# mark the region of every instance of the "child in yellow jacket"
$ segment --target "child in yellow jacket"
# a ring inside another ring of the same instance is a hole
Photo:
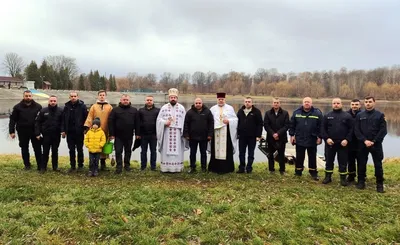
[[[85,146],[88,148],[89,152],[89,157],[90,161],[89,166],[89,171],[88,176],[92,176],[93,177],[98,176],[98,171],[100,155],[102,152],[103,146],[105,145],[106,141],[106,137],[104,131],[101,129],[100,124],[100,120],[99,118],[95,118],[92,123],[92,128],[86,133],[84,141]]]

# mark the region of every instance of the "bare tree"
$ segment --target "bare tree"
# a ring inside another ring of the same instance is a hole
[[[6,72],[13,77],[20,76],[21,76],[25,65],[22,57],[15,53],[7,53],[5,56],[3,63],[2,63],[4,71]]]
[[[63,55],[59,55],[57,56],[48,56],[44,59],[47,63],[47,65],[52,66],[54,70],[59,72],[62,70],[66,69],[68,72],[68,76],[70,80],[72,80],[78,75],[79,69],[76,63],[76,59],[71,57],[67,57]]]

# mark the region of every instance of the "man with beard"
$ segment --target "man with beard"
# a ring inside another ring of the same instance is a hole
[[[160,110],[157,119],[157,127],[156,125],[158,146],[161,156],[161,172],[181,172],[184,167],[183,163],[184,159],[184,151],[187,150],[187,140],[183,137],[184,121],[186,113],[185,108],[181,104],[177,103],[178,97],[178,89],[172,88],[168,91],[169,97],[169,103],[164,105]]]
[[[18,133],[19,145],[21,149],[21,153],[24,165],[26,170],[31,169],[30,157],[29,148],[29,142],[30,140],[34,150],[37,165],[37,169],[40,170],[42,152],[41,151],[41,142],[36,138],[35,133],[35,119],[37,115],[42,108],[42,106],[33,100],[31,91],[27,90],[23,94],[23,100],[19,103],[14,106],[12,112],[10,116],[9,127],[9,134],[12,139],[16,138],[15,137],[15,129]]]
[[[356,115],[355,122],[355,134],[359,142],[360,151],[359,152],[360,161],[357,172],[358,178],[358,182],[355,188],[361,189],[365,189],[365,185],[366,171],[369,153],[371,153],[373,159],[376,181],[376,188],[377,192],[382,193],[384,192],[384,188],[383,183],[384,179],[382,162],[383,158],[383,149],[382,144],[387,132],[387,127],[385,117],[383,113],[375,109],[375,98],[371,96],[367,96],[364,101],[365,110]]]
[[[145,170],[147,165],[147,152],[148,146],[150,149],[150,166],[152,171],[156,171],[156,162],[157,154],[156,150],[157,144],[156,127],[156,123],[157,119],[160,109],[154,106],[154,97],[150,95],[145,97],[145,106],[139,109],[140,122],[141,156],[141,170]]]
[[[352,138],[348,145],[348,173],[347,182],[350,183],[354,182],[355,180],[356,175],[358,167],[356,169],[356,160],[358,166],[360,162],[360,159],[358,153],[359,144],[358,146],[358,140],[355,135],[355,133],[353,133]],[[361,104],[359,99],[353,99],[351,102],[351,108],[348,112],[352,117],[355,124],[355,118],[357,114],[361,112],[360,107],[361,109]]]
[[[347,186],[347,182],[346,178],[347,174],[347,165],[348,147],[348,143],[352,140],[353,128],[354,125],[352,117],[346,112],[342,111],[342,103],[340,98],[334,98],[332,101],[332,111],[327,113],[323,118],[321,132],[322,137],[325,141],[325,152],[326,158],[325,177],[322,183],[325,184],[332,182],[332,177],[334,165],[335,156],[338,155],[338,161],[340,178],[340,182],[341,186]]]
[[[130,164],[130,160],[132,152],[131,148],[132,146],[134,133],[137,139],[140,132],[139,113],[137,109],[131,106],[130,98],[128,94],[123,94],[120,99],[119,107],[113,108],[110,114],[108,119],[109,133],[111,140],[115,139],[114,148],[115,146],[116,162],[116,174],[122,173],[122,153],[124,150],[124,167],[125,171],[131,171]]]
[[[58,171],[58,149],[60,144],[61,136],[61,131],[63,131],[63,110],[57,106],[57,96],[51,95],[48,102],[48,107],[42,108],[36,119],[35,135],[38,141],[42,136],[43,151],[41,168],[40,169],[41,173],[43,173],[47,170],[47,166],[49,158],[50,148],[52,153],[52,165],[53,171]]]
[[[305,152],[307,151],[308,157],[308,162],[309,172],[312,178],[317,181],[319,180],[317,166],[317,145],[321,144],[321,134],[322,112],[318,109],[312,106],[312,99],[309,97],[305,97],[303,100],[303,105],[294,111],[291,118],[291,125],[289,131],[291,145],[296,145],[296,157],[295,176],[301,176],[304,169]]]
[[[100,126],[106,136],[107,140],[105,141],[108,141],[108,118],[111,112],[112,108],[112,107],[108,102],[106,99],[106,92],[105,90],[102,90],[98,91],[98,98],[95,104],[92,105],[89,111],[86,121],[84,125],[88,128],[92,128],[92,122],[97,116],[100,120],[101,124]],[[100,155],[100,163],[101,165],[100,170],[105,172],[106,168],[106,160],[109,156],[102,153]]]
[[[234,171],[234,161],[233,156],[237,148],[237,133],[238,119],[236,114],[232,106],[226,104],[225,98],[226,94],[224,93],[217,93],[217,105],[212,106],[210,110],[212,112],[214,120],[214,132],[210,146],[211,154],[209,165],[209,171],[221,174],[232,172]]]
[[[63,139],[66,135],[67,143],[69,150],[70,164],[71,168],[70,168],[69,172],[74,172],[76,169],[76,158],[75,149],[76,147],[77,154],[78,170],[82,170],[84,166],[84,155],[83,151],[84,139],[84,135],[85,129],[84,124],[88,114],[86,106],[83,101],[79,99],[77,92],[71,92],[69,96],[70,100],[65,104],[63,112],[64,122],[63,130],[62,135]]]
[[[186,114],[185,118],[184,131],[184,137],[189,140],[190,152],[190,168],[189,173],[193,173],[196,172],[196,159],[197,149],[199,145],[200,151],[201,168],[204,173],[207,168],[207,151],[207,143],[211,140],[213,132],[213,125],[214,127],[213,117],[210,110],[204,105],[201,98],[196,98],[190,110]]]

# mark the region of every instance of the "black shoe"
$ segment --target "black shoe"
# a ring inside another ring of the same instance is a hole
[[[311,174],[311,178],[316,181],[319,181],[320,179],[318,175],[317,174],[313,174],[312,176]]]
[[[295,174],[294,175],[298,177],[301,177],[302,176],[302,172],[295,172]]]
[[[279,174],[283,176],[287,174],[286,173],[285,171],[278,171],[281,173]]]
[[[150,171],[157,171],[155,167],[150,169],[152,170]]]
[[[364,181],[358,181],[357,185],[356,183],[356,188],[359,189],[365,189],[366,186]]]
[[[252,170],[246,170],[247,175],[248,174],[251,174],[252,172]]]
[[[76,168],[70,168],[68,171],[68,173],[72,173],[76,172]]]
[[[355,176],[353,175],[348,175],[347,180],[348,183],[351,183],[355,181]]]
[[[207,172],[207,168],[205,167],[201,167],[201,171],[203,172]]]
[[[131,167],[129,166],[125,166],[124,169],[126,172],[130,172],[131,171]]]
[[[93,172],[92,171],[88,171],[88,172],[87,176],[90,177],[94,176],[93,175]]]
[[[44,174],[46,171],[46,169],[40,169],[39,172],[40,174]]]
[[[96,171],[94,171],[92,176],[95,177],[99,176],[98,175],[98,171],[94,170]]]
[[[53,168],[53,171],[56,172],[61,172],[61,170],[57,168]]]
[[[24,170],[31,170],[31,166],[30,165],[26,165],[24,168]]]
[[[82,165],[83,166],[79,166],[77,170],[79,172],[83,171],[84,170],[84,166]]]
[[[378,193],[384,193],[384,188],[383,184],[377,184],[376,189]]]
[[[271,174],[275,174],[275,170],[269,170],[270,175]]]
[[[240,169],[235,173],[240,173],[238,174],[242,173],[245,173],[245,170],[244,169]]]
[[[343,186],[347,186],[348,184],[347,179],[345,175],[341,175],[340,178],[340,185]]]
[[[322,180],[322,184],[327,184],[332,182],[332,181],[331,177],[325,177],[323,181]]]
[[[116,168],[115,174],[121,174],[122,173],[122,169],[118,168],[117,170]]]
[[[187,172],[190,174],[196,173],[198,171],[194,168],[192,168]]]
[[[105,159],[100,159],[100,171],[107,171],[106,164],[106,163]]]
[[[145,171],[146,169],[146,167],[142,167],[141,166],[140,171]]]

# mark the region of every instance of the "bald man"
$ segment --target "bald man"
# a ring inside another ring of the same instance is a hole
[[[296,145],[296,157],[295,176],[301,176],[304,169],[304,165],[305,153],[307,150],[308,158],[308,162],[309,172],[312,178],[317,181],[319,180],[316,161],[317,145],[321,144],[321,136],[320,132],[322,120],[322,113],[319,109],[312,106],[312,99],[309,97],[305,97],[303,100],[303,105],[294,111],[291,118],[291,125],[289,131],[290,138],[290,142],[294,145]]]
[[[347,186],[347,179],[346,181],[347,173],[348,145],[352,139],[353,131],[353,119],[350,114],[342,110],[342,103],[340,98],[334,98],[332,101],[332,108],[333,110],[329,112],[323,117],[322,130],[321,134],[325,142],[325,152],[326,160],[325,177],[322,183],[325,184],[332,182],[332,177],[334,165],[334,160],[337,153],[339,169],[340,179],[340,184],[343,186]]]

